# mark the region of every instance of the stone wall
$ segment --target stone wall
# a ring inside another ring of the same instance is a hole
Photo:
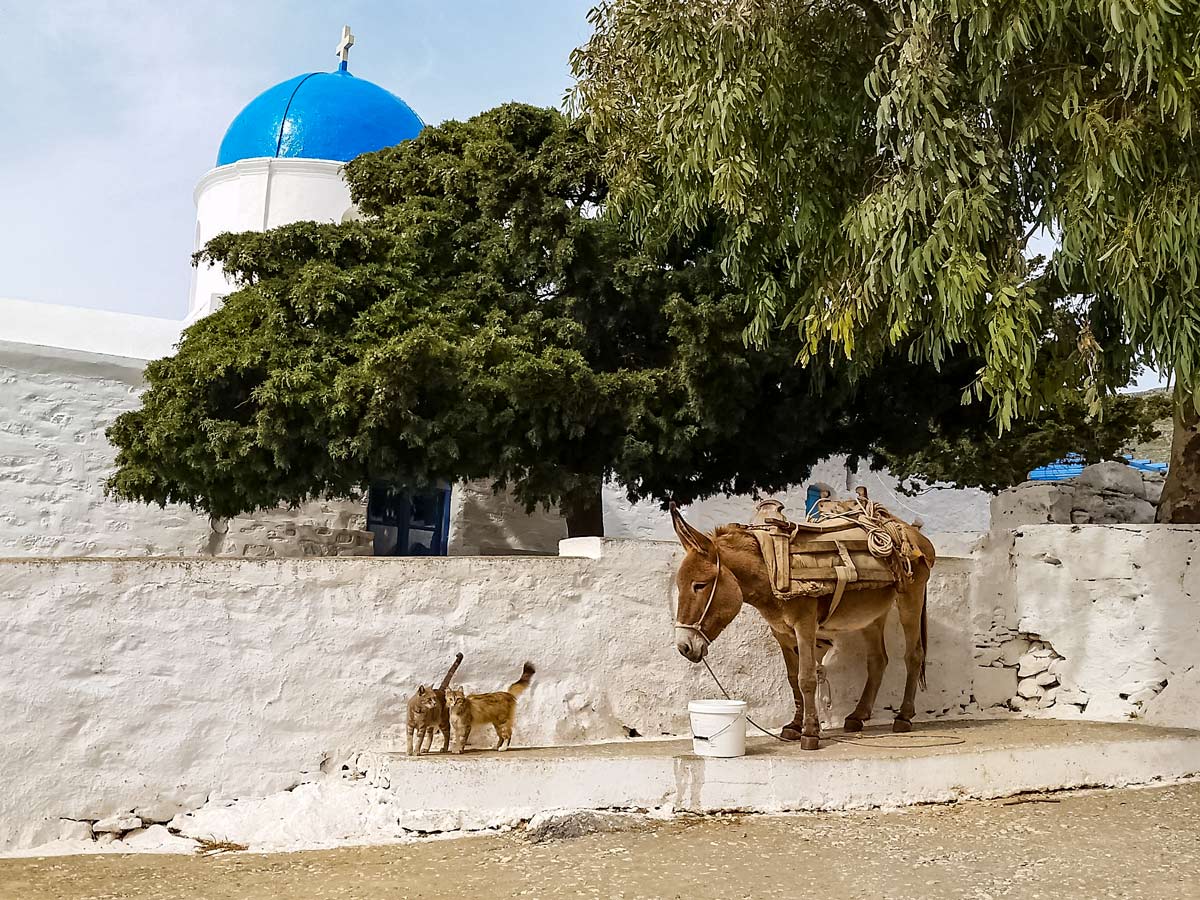
[[[205,555],[225,557],[255,557],[278,558],[350,556],[372,556],[374,552],[374,535],[366,529],[366,501],[326,500],[310,502],[297,509],[282,507],[263,511],[255,515],[213,522]]]
[[[817,465],[802,484],[775,496],[785,504],[789,518],[801,519],[805,510],[807,484],[827,483],[838,496],[852,497],[857,486],[866,486],[871,498],[883,504],[894,513],[907,520],[920,519],[927,534],[940,535],[982,532],[990,527],[989,496],[982,491],[935,486],[915,497],[899,493],[897,481],[885,471],[871,472],[863,465],[858,472],[848,471],[844,457],[833,457]],[[631,504],[617,485],[610,485],[605,488],[604,507],[606,534],[613,537],[665,540],[674,539],[670,516],[655,503],[647,502]],[[731,522],[747,522],[753,513],[755,502],[750,496],[714,497],[697,503],[685,509],[689,520],[704,528]]]
[[[690,698],[718,696],[705,671],[686,662],[675,650],[670,611],[676,545],[668,543],[606,541],[597,558],[237,559],[0,560],[0,715],[6,723],[0,763],[0,846],[31,845],[56,837],[61,819],[98,819],[130,811],[146,822],[162,822],[205,801],[257,796],[283,790],[341,762],[351,751],[400,740],[406,697],[418,683],[439,679],[457,651],[466,655],[455,682],[477,691],[504,687],[517,677],[526,658],[539,667],[530,692],[522,698],[515,744],[578,743],[637,735],[687,734],[686,703]],[[791,696],[777,648],[759,617],[747,610],[715,644],[712,663],[730,689],[752,701],[757,719],[775,726],[791,718]],[[931,595],[931,691],[922,698],[922,710],[956,705],[962,700],[961,663],[952,663],[966,623],[960,580],[948,562]]]
[[[991,644],[1019,641],[999,664],[1015,672],[1018,687],[1007,705],[1025,711],[1034,703],[1046,715],[1114,720],[1139,719],[1158,724],[1200,728],[1200,576],[1196,563],[1200,526],[1132,525],[1127,526],[1036,526],[991,536],[979,559],[994,568],[977,573],[973,605],[980,665],[995,666]]]
[[[1079,477],[1059,482],[1026,482],[998,494],[991,502],[992,528],[1009,529],[1038,524],[1153,524],[1165,477],[1156,473],[1143,472],[1117,461],[1107,461],[1084,468]]]
[[[476,691],[503,686],[514,679],[526,657],[539,666],[533,689],[522,700],[516,744],[568,744],[638,735],[687,734],[686,700],[719,695],[703,669],[689,665],[674,651],[670,614],[677,549],[672,543],[584,540],[564,544],[574,558],[0,560],[0,715],[7,724],[0,762],[0,846],[31,845],[57,836],[62,819],[100,819],[127,811],[154,823],[211,800],[267,795],[337,766],[354,750],[400,744],[405,698],[417,683],[437,680],[457,650],[466,655],[456,682]],[[1068,716],[1200,727],[1200,624],[1194,556],[1200,528],[1180,526],[1040,526],[991,536],[966,557],[944,541],[929,594],[929,689],[918,694],[919,716],[1004,715]],[[791,718],[791,697],[776,646],[759,617],[747,608],[713,646],[709,661],[732,693],[750,700],[754,717],[772,728]],[[863,685],[857,637],[838,643],[829,661],[834,704],[827,721],[838,725]],[[877,704],[876,720],[886,721],[901,697],[903,644],[894,621],[887,637],[891,660]]]

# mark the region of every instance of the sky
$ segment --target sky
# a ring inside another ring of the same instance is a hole
[[[585,18],[592,0],[208,0],[0,0],[0,32],[5,36],[0,77],[0,297],[97,308],[179,319],[186,311],[195,216],[192,189],[213,164],[225,128],[246,103],[267,87],[300,73],[336,69],[335,48],[346,23],[357,39],[350,55],[351,71],[403,97],[428,124],[467,117],[509,100],[559,107],[570,82],[568,55],[591,33]]]

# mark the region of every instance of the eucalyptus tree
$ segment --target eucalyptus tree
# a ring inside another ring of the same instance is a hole
[[[612,205],[647,240],[679,240],[723,222],[714,247],[754,312],[748,338],[800,340],[802,361],[847,360],[864,371],[897,347],[935,365],[958,353],[980,359],[967,396],[987,399],[1000,429],[1083,400],[1092,414],[1142,366],[1174,374],[1176,439],[1159,518],[1169,521],[1200,521],[1200,301],[1200,135],[1200,3],[1171,0],[605,0],[593,11],[594,35],[572,58],[579,81],[572,98],[604,152]]]

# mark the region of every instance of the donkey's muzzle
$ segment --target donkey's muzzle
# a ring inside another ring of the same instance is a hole
[[[707,653],[707,643],[700,635],[688,629],[676,628],[676,646],[681,655],[693,663],[699,663]]]

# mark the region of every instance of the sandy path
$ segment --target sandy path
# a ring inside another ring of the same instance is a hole
[[[175,856],[88,856],[0,861],[0,898],[7,900],[248,900],[252,898],[391,900],[398,898],[684,898],[688,900],[789,897],[842,898],[1040,898],[1200,898],[1200,783],[1161,788],[1058,795],[1055,802],[988,801],[887,812],[759,817],[728,816],[686,819],[644,825],[632,831],[532,844],[520,833],[397,846],[267,855],[241,854],[202,858]]]

